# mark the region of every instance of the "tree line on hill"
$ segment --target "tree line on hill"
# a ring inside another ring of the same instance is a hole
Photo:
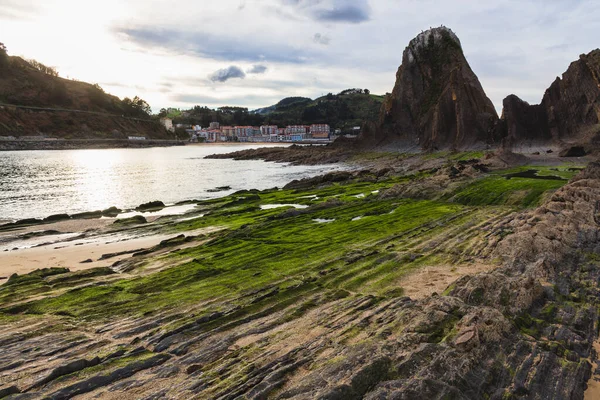
[[[158,117],[170,117],[175,124],[208,126],[212,122],[218,122],[222,125],[243,126],[276,125],[281,127],[292,125],[329,124],[334,129],[350,132],[354,126],[359,126],[366,121],[373,121],[377,120],[384,96],[371,95],[369,89],[348,89],[336,94],[331,93],[314,100],[303,97],[289,97],[282,100],[274,106],[252,111],[244,107],[225,106],[214,109],[204,106],[196,106],[188,110],[171,109],[161,109]]]

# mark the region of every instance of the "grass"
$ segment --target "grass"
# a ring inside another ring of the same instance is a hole
[[[544,198],[544,194],[555,191],[561,187],[578,172],[570,167],[552,168],[548,167],[528,166],[493,173],[468,184],[446,197],[451,201],[465,205],[474,206],[505,205],[521,208],[536,207]],[[531,169],[538,170],[538,179],[515,177],[508,179],[503,175],[524,172]],[[543,179],[544,176],[557,176],[566,180]]]
[[[423,266],[454,262],[470,251],[470,240],[475,240],[480,233],[474,224],[483,222],[501,206],[507,209],[534,206],[547,193],[559,188],[566,181],[520,178],[505,179],[502,171],[485,176],[460,188],[441,201],[404,199],[380,199],[373,192],[385,189],[399,183],[409,183],[412,177],[399,177],[376,181],[359,181],[307,190],[276,190],[240,192],[223,198],[205,201],[198,204],[203,217],[170,225],[168,229],[174,232],[219,226],[227,229],[210,235],[205,245],[173,251],[164,258],[172,267],[144,276],[100,282],[64,292],[64,288],[107,273],[103,270],[56,275],[37,272],[12,280],[20,283],[0,286],[0,315],[29,314],[55,314],[90,320],[109,319],[119,315],[139,316],[188,305],[197,307],[201,314],[237,309],[235,313],[209,324],[218,324],[244,316],[298,304],[295,310],[287,314],[286,318],[297,318],[316,305],[308,297],[311,293],[323,293],[329,299],[337,298],[337,293],[396,297],[404,294],[398,283],[403,276]],[[437,236],[452,237],[462,235],[461,244],[444,247],[434,243]],[[302,210],[287,208],[261,210],[262,204],[302,204],[310,207]],[[540,172],[567,177],[576,173],[565,168],[558,171],[540,168]],[[428,249],[424,255],[408,256],[419,248]],[[3,305],[20,299],[22,304],[3,307]],[[316,223],[314,219],[330,219],[331,223]],[[42,294],[42,298],[27,302],[27,298]],[[473,153],[460,155],[471,159]]]

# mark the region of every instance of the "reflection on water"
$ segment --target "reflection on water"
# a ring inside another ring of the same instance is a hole
[[[146,211],[148,212],[133,211],[119,214],[116,218],[119,219],[124,219],[133,217],[139,215],[146,217],[154,217],[170,215],[180,215],[193,210],[197,206],[194,204],[187,204],[176,206],[166,207],[156,211]]]
[[[0,219],[38,218],[60,213],[72,213],[103,209],[114,206],[124,209],[132,208],[149,201],[160,200],[167,204],[193,199],[205,199],[219,197],[244,189],[265,189],[282,186],[293,180],[341,169],[341,166],[293,166],[253,160],[245,161],[203,159],[206,155],[260,147],[256,145],[208,145],[164,148],[4,152],[0,153]],[[230,185],[231,190],[212,193],[207,190]]]

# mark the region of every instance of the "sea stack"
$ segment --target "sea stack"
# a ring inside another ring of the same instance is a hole
[[[572,63],[561,78],[557,77],[544,95],[540,105],[530,105],[524,102],[514,95],[508,96],[504,101],[504,109],[502,120],[505,131],[502,135],[507,137],[514,144],[530,141],[546,142],[551,141],[557,144],[576,142],[588,143],[592,141],[597,141],[600,134],[600,129],[598,125],[600,121],[600,49],[596,49],[588,54],[580,56],[579,60]]]
[[[402,63],[397,72],[394,89],[384,102],[378,123],[365,129],[365,134],[362,141],[371,145],[421,149],[426,150],[463,148],[479,143],[488,143],[494,140],[494,127],[498,119],[494,106],[485,93],[478,79],[465,58],[460,40],[452,30],[446,27],[440,27],[425,31],[412,40],[404,51]]]

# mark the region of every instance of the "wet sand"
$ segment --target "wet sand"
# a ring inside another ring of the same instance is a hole
[[[212,227],[205,228],[194,231],[165,234],[150,233],[147,228],[162,215],[146,216],[149,223],[132,229],[122,230],[112,230],[115,218],[69,220],[20,228],[14,230],[0,232],[0,284],[5,283],[12,274],[26,274],[37,269],[55,267],[65,267],[73,271],[110,266],[116,262],[131,257],[134,251],[154,247],[164,240],[169,239],[181,234],[188,236],[194,236],[212,232],[222,228]],[[130,252],[130,253],[101,260],[103,254]],[[39,233],[41,235],[26,238],[22,235]],[[41,234],[50,231],[55,232],[51,234]]]
[[[177,235],[154,235],[109,243],[103,242],[96,242],[80,244],[76,241],[72,243],[55,243],[44,246],[0,252],[0,277],[8,278],[12,273],[25,274],[37,269],[55,267],[65,267],[73,271],[99,267],[106,267],[121,259],[131,257],[131,254],[111,258],[99,261],[98,259],[104,254],[135,250],[143,248],[149,248],[158,244],[163,240],[176,236]],[[92,263],[81,263],[81,261],[92,259]]]

